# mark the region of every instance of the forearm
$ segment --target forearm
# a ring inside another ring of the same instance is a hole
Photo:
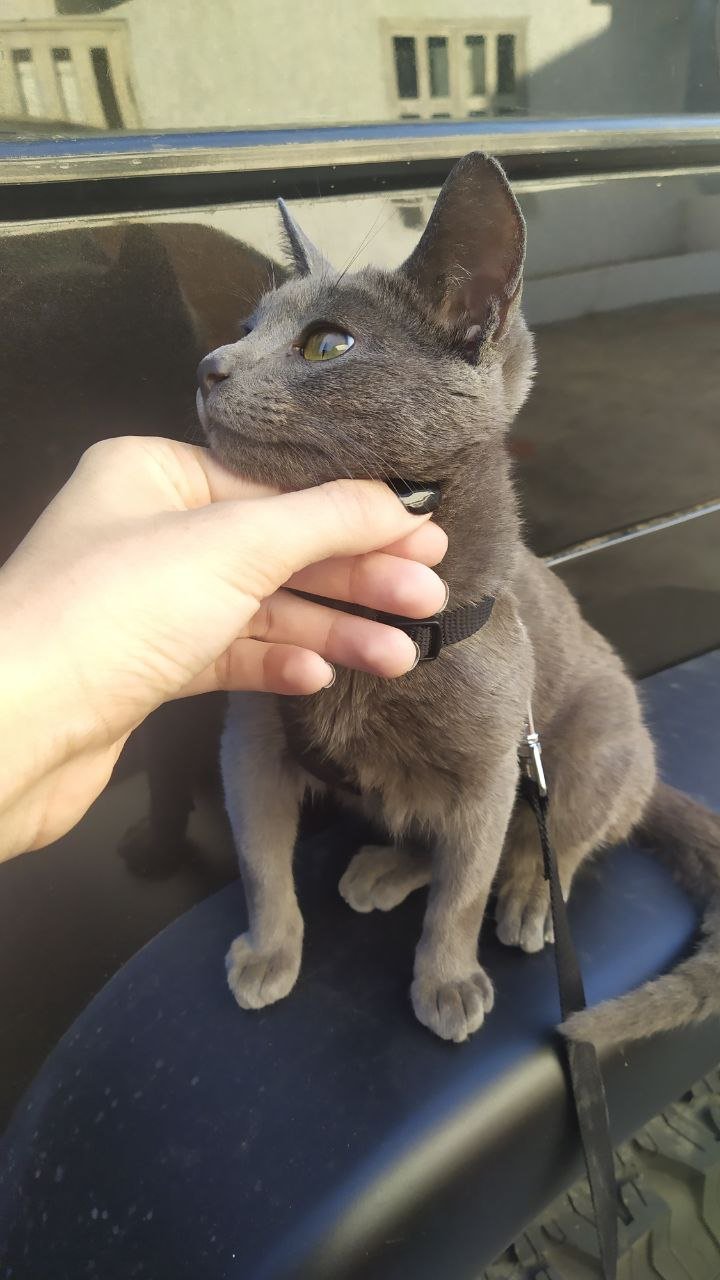
[[[36,780],[21,787],[12,799],[0,807],[0,862],[21,853],[45,847],[71,829],[84,815],[108,782],[123,743],[118,743],[116,751],[80,753],[54,768],[40,773]]]
[[[67,787],[69,764],[92,749],[91,734],[73,679],[66,671],[48,619],[29,602],[20,602],[13,591],[9,572],[0,569],[0,722],[3,738],[0,750],[0,859],[25,849],[35,847],[54,837],[54,831],[49,831],[46,816],[52,799],[56,806],[60,781]],[[76,809],[71,789],[67,797],[68,810]]]

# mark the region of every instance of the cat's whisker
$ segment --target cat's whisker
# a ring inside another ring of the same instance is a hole
[[[243,288],[236,286],[233,288],[228,288],[224,291],[244,304],[255,305],[258,300],[258,289]],[[269,281],[269,269],[270,263],[265,270],[265,279]]]
[[[376,224],[380,215],[379,212],[369,229],[362,238],[359,245],[341,269],[336,282],[337,284],[341,280],[348,270],[350,266],[357,256],[362,250],[368,238]]]
[[[397,216],[397,210],[392,208],[385,219],[373,230],[369,234],[365,248],[369,247],[370,245],[385,228],[391,220]]]
[[[378,214],[372,223],[370,228],[361,241],[358,247],[339,274],[335,282],[335,287],[337,287],[358,257],[372,242],[380,232],[396,214],[396,210],[393,209],[379,226],[377,225],[382,213],[382,209]]]
[[[369,452],[365,454],[360,450],[356,455],[358,458],[358,463],[364,467],[365,471],[365,477],[371,480],[382,480],[388,483],[393,475],[399,479],[400,477],[394,468],[389,467],[371,456]]]

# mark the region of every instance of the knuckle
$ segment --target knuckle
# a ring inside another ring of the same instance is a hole
[[[264,600],[253,621],[253,628],[254,638],[265,641],[272,636],[276,625],[276,612],[273,597],[271,596]]]
[[[216,659],[215,666],[215,672],[218,685],[220,689],[228,688],[231,682],[231,678],[233,662],[233,657],[232,646],[230,646]]]
[[[372,585],[373,573],[373,566],[370,557],[353,557],[349,563],[348,580],[348,594],[350,601],[357,603],[363,603]]]
[[[228,530],[227,553],[231,577],[259,602],[267,597],[280,587],[291,574],[292,565],[283,545],[278,545],[277,537],[273,538],[271,529],[263,518],[264,513],[249,502],[241,520],[228,517]]]
[[[83,453],[80,458],[79,467],[90,471],[116,469],[120,465],[137,458],[139,437],[133,436],[122,436],[97,441],[90,445]]]
[[[374,486],[364,482],[342,479],[334,482],[325,487],[326,497],[344,523],[353,526],[362,527],[377,519],[379,512],[378,495]]]

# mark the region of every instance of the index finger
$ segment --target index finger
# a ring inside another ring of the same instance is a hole
[[[430,515],[411,515],[388,487],[379,481],[338,480],[317,487],[243,502],[222,501],[195,513],[195,533],[204,535],[193,539],[193,554],[220,571],[226,579],[246,591],[250,585],[256,599],[268,595],[306,565],[336,556],[356,556],[388,546],[428,522]]]

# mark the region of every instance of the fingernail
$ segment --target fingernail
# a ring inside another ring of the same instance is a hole
[[[435,511],[440,503],[441,492],[439,485],[428,483],[424,484],[400,480],[391,480],[387,482],[389,486],[409,512],[416,515],[425,514]]]
[[[441,579],[440,579],[443,584],[445,591],[445,595],[444,600],[438,612],[443,612],[447,606],[449,601],[450,589],[448,583]]]
[[[324,689],[328,689],[334,685],[336,681],[336,669],[332,664],[328,663],[326,665],[330,668],[331,674],[329,681],[323,686]]]
[[[418,664],[420,660],[420,650],[417,642],[413,641],[412,642],[416,651],[415,659],[411,667],[407,672],[414,670]]]

